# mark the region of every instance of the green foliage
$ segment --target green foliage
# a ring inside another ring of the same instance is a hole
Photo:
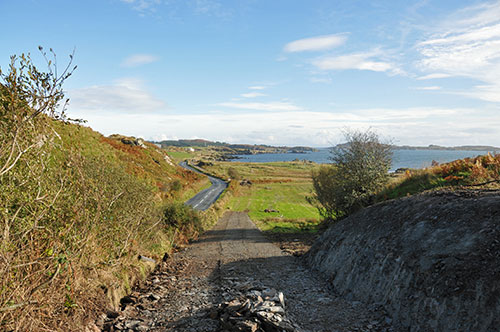
[[[392,151],[388,144],[381,143],[377,134],[369,130],[364,132],[353,131],[345,133],[346,144],[333,148],[331,152],[334,165],[321,168],[313,173],[313,183],[315,191],[315,197],[320,204],[320,211],[324,217],[333,219],[344,216],[368,204],[370,199],[387,184],[389,177],[388,171],[391,165]]]
[[[0,330],[31,331],[47,330],[56,331],[77,331],[97,304],[103,305],[102,288],[107,290],[110,299],[116,301],[144,270],[144,266],[137,259],[138,254],[157,258],[162,256],[174,240],[195,236],[200,230],[201,218],[180,206],[167,214],[162,207],[167,196],[160,192],[159,187],[175,179],[183,178],[187,183],[193,178],[165,161],[163,152],[150,144],[145,148],[128,146],[116,140],[108,139],[90,129],[63,120],[67,119],[57,105],[64,100],[62,84],[72,71],[68,69],[59,77],[51,59],[47,60],[48,72],[41,72],[33,65],[29,56],[12,57],[10,72],[1,74],[0,95]]]
[[[203,229],[203,220],[200,214],[196,211],[190,207],[184,204],[180,203],[170,203],[165,205],[163,209],[163,218],[162,218],[164,225],[168,228],[174,228],[179,230],[183,233],[188,233],[192,237],[198,235]]]
[[[227,171],[228,177],[234,180],[237,180],[241,178],[241,177],[239,173],[235,167],[229,167]]]
[[[179,179],[176,179],[172,181],[170,185],[170,189],[175,192],[179,192],[182,188],[182,184]]]

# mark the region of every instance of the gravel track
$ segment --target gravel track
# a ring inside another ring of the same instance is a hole
[[[369,307],[357,302],[349,302],[339,298],[324,280],[306,268],[298,258],[283,252],[269,241],[255,226],[246,213],[227,212],[213,228],[184,250],[175,254],[160,265],[141,288],[137,288],[123,302],[123,310],[117,313],[109,313],[103,331],[224,331],[220,322],[220,310],[221,304],[242,295],[242,289],[273,289],[284,293],[286,305],[286,317],[300,327],[299,331],[394,331],[389,325],[390,320],[380,307]]]

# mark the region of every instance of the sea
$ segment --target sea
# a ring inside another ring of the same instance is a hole
[[[487,154],[489,152],[494,153],[499,151],[479,151],[457,150],[421,150],[395,149],[393,152],[393,161],[390,171],[394,171],[400,168],[411,168],[416,169],[430,167],[433,161],[440,163],[444,163],[469,157],[474,157]],[[317,151],[304,153],[275,153],[247,155],[237,155],[236,158],[231,160],[237,162],[257,162],[261,163],[270,162],[278,162],[300,160],[312,161],[316,163],[331,163],[330,156],[330,148],[319,148]]]

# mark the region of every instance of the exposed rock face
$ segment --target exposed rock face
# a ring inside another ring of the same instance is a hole
[[[319,238],[305,257],[307,262],[326,276],[337,291],[349,299],[382,304],[393,318],[396,326],[413,331],[497,331],[500,325],[500,192],[443,192],[407,198],[376,205],[359,212],[333,225]]]
[[[119,140],[124,144],[136,146],[139,146],[143,148],[147,148],[146,144],[145,146],[145,141],[141,138],[130,137],[117,134],[115,134],[108,136],[111,138]]]
[[[166,154],[164,154],[164,159],[170,166],[174,166],[174,165],[170,157]]]

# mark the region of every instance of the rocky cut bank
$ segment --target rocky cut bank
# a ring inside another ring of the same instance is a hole
[[[309,264],[326,276],[336,291],[351,300],[382,304],[392,316],[395,326],[412,331],[497,331],[500,327],[500,191],[471,191],[443,192],[425,194],[382,203],[365,209],[331,226],[319,239],[304,258]]]

